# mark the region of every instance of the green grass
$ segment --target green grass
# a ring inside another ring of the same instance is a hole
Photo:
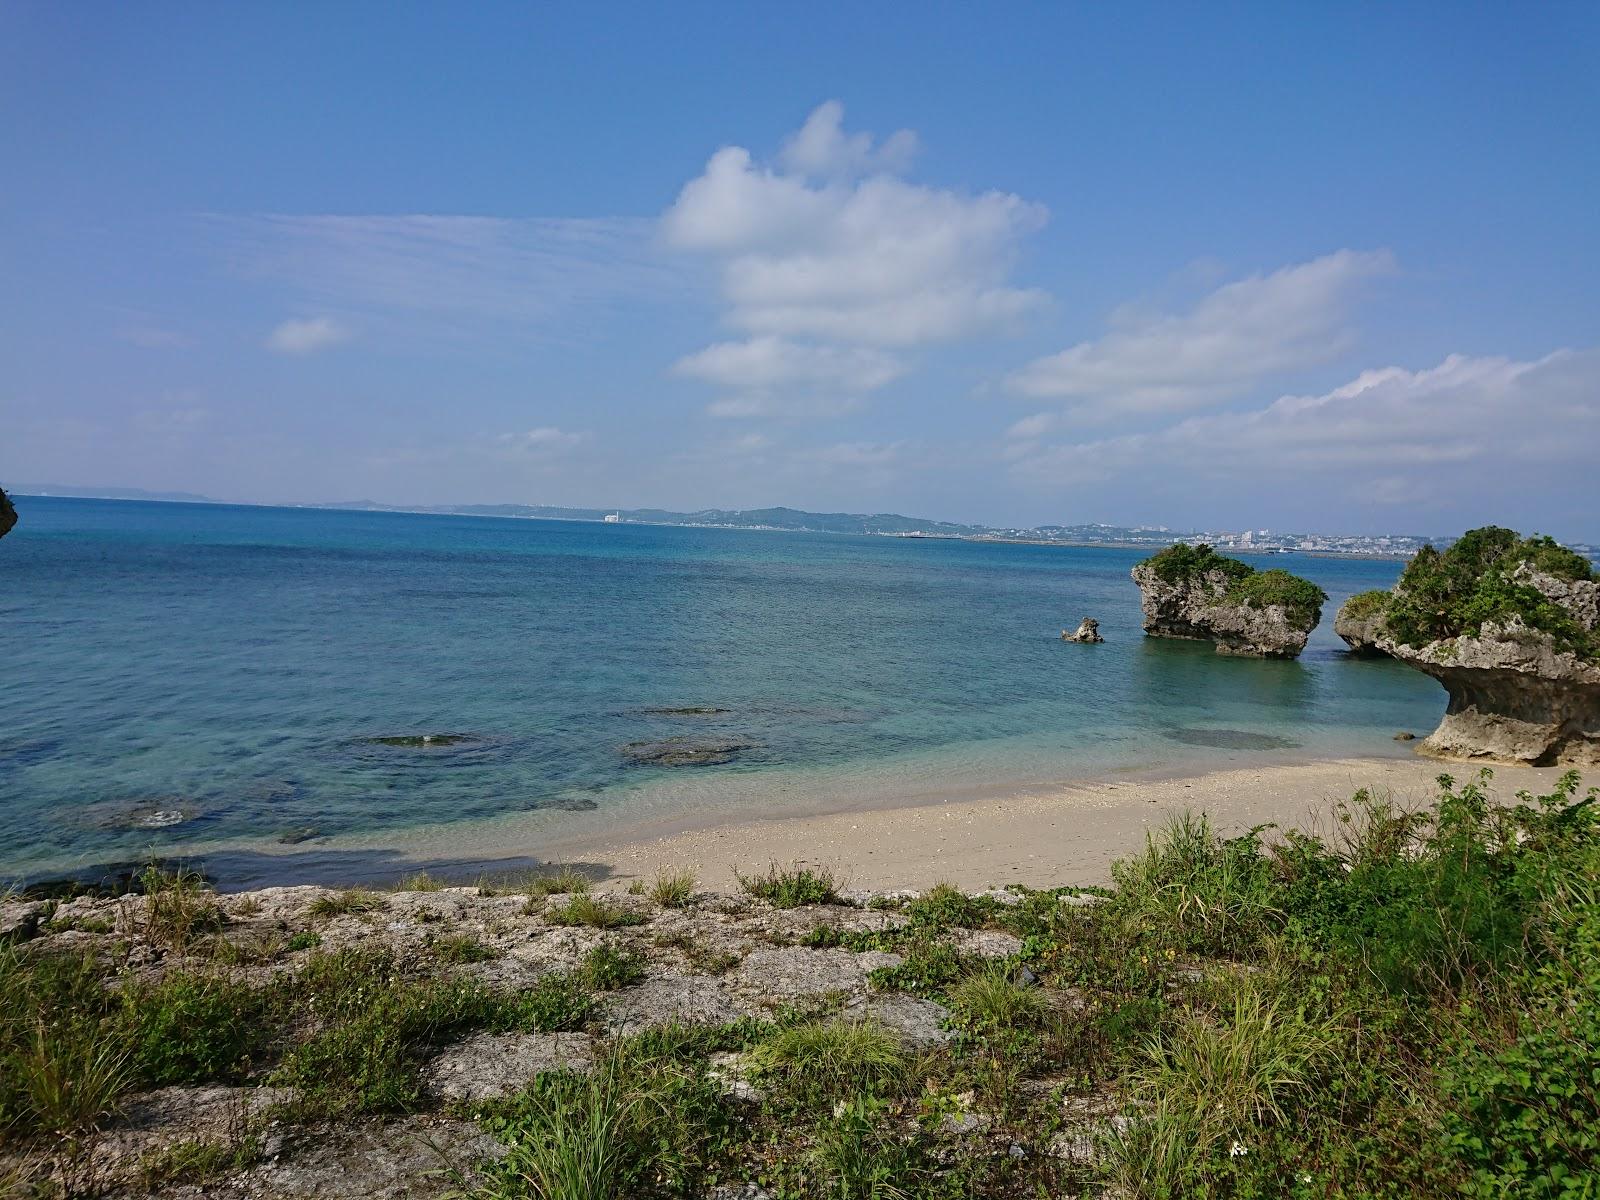
[[[142,932],[151,942],[180,953],[187,951],[200,936],[214,933],[226,923],[226,917],[200,874],[182,866],[167,870],[152,863],[139,876],[139,887],[145,897]]]
[[[405,892],[436,892],[444,889],[446,885],[430,876],[427,872],[420,872],[406,878],[399,883],[395,890]]]
[[[837,879],[829,868],[794,865],[785,867],[773,862],[763,874],[748,876],[735,872],[740,887],[749,896],[766,901],[777,908],[791,908],[809,905],[833,903],[838,900]]]
[[[616,902],[586,893],[579,893],[570,896],[564,904],[547,908],[544,913],[547,920],[556,925],[583,926],[601,929],[612,929],[643,924],[646,918]]]
[[[472,934],[457,934],[434,939],[429,944],[430,951],[441,963],[466,964],[488,961],[501,957],[501,951],[488,945]]]
[[[976,971],[949,988],[949,1000],[958,1019],[969,1029],[986,1032],[1002,1032],[1032,1029],[1044,1023],[1050,1012],[1048,998],[1041,988],[1015,982],[1015,970],[1006,963],[997,963]]]
[[[682,908],[688,905],[693,897],[697,881],[694,871],[685,870],[663,871],[657,874],[649,890],[650,898],[658,905],[669,908]]]
[[[909,1065],[894,1034],[875,1021],[812,1021],[779,1030],[755,1049],[752,1060],[760,1072],[800,1099],[840,1099],[862,1091],[881,1090],[900,1081]]]
[[[368,913],[382,910],[388,907],[388,899],[368,889],[352,888],[319,897],[309,906],[308,911],[312,916],[325,917]]]
[[[578,976],[587,987],[598,991],[612,991],[641,982],[645,978],[647,961],[644,955],[604,942],[590,950],[579,969]]]
[[[554,871],[535,875],[524,880],[523,889],[531,897],[541,898],[553,895],[574,895],[588,893],[592,885],[590,879],[574,867],[564,866]]]

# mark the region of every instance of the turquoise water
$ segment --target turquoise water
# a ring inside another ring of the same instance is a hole
[[[1240,765],[1292,755],[1399,754],[1392,733],[1433,727],[1445,702],[1435,682],[1395,664],[1348,659],[1331,630],[1332,611],[1346,594],[1393,583],[1399,563],[1295,557],[1270,560],[1317,580],[1332,596],[1323,624],[1297,663],[1219,658],[1207,646],[1143,638],[1130,551],[659,527],[22,497],[20,526],[0,544],[0,879],[203,845],[367,836],[538,812],[548,836],[710,808],[800,811],[876,798],[1056,781],[1126,770]],[[725,764],[695,766],[641,765],[619,751],[624,744],[683,736],[743,745]],[[1064,645],[1058,633],[1088,614],[1100,619],[1105,645]],[[453,746],[384,746],[367,738],[443,733],[469,735]],[[682,705],[728,710],[692,716],[648,712]]]

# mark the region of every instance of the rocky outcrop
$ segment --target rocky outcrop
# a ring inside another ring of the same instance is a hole
[[[1428,550],[1418,556],[1397,585],[1377,639],[1377,648],[1439,680],[1450,698],[1439,728],[1416,745],[1419,752],[1440,757],[1544,766],[1600,764],[1600,585],[1587,561],[1545,539],[1521,539],[1510,531],[1491,528],[1469,532],[1443,555]]]
[[[1384,614],[1390,593],[1379,591],[1369,591],[1352,596],[1341,606],[1334,620],[1333,630],[1347,645],[1354,655],[1367,657],[1383,657],[1386,653],[1380,645]]]
[[[1088,644],[1104,642],[1104,638],[1099,633],[1098,621],[1091,617],[1084,617],[1074,633],[1063,630],[1061,636],[1063,641]]]
[[[1140,588],[1145,632],[1149,636],[1212,641],[1218,653],[1256,657],[1297,658],[1320,618],[1324,594],[1312,584],[1281,570],[1258,572],[1243,562],[1216,554],[1204,546],[1174,546],[1132,568],[1132,577]]]
[[[2,537],[12,529],[17,522],[17,514],[15,508],[3,489],[0,489],[0,537]]]

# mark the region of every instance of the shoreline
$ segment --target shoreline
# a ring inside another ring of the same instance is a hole
[[[1113,860],[1138,852],[1148,834],[1181,810],[1204,812],[1225,837],[1268,823],[1314,832],[1327,830],[1332,805],[1365,787],[1409,807],[1433,798],[1440,773],[1470,779],[1482,765],[1413,757],[1360,756],[1267,762],[1199,771],[1164,768],[1000,791],[979,790],[776,815],[710,811],[641,822],[616,830],[551,837],[527,816],[513,816],[440,836],[446,827],[432,826],[396,835],[349,839],[310,849],[222,846],[185,855],[215,876],[222,890],[233,892],[292,883],[384,885],[423,871],[449,883],[469,883],[480,876],[539,870],[554,864],[575,866],[604,888],[651,881],[660,870],[690,869],[711,890],[735,891],[736,872],[762,870],[770,863],[805,863],[832,868],[843,884],[885,889],[924,888],[945,880],[967,889],[1105,884]],[[1522,789],[1547,793],[1567,769],[1498,766],[1491,788],[1504,801]],[[1600,784],[1600,769],[1583,772],[1583,787]]]

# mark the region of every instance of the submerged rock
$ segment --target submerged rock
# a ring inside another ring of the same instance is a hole
[[[687,716],[705,716],[724,715],[733,712],[729,708],[710,706],[685,706],[681,707],[648,707],[641,710],[642,714],[650,716],[680,717]]]
[[[716,765],[731,762],[741,752],[751,748],[751,744],[734,740],[680,737],[654,741],[645,741],[629,743],[621,747],[621,753],[635,763],[661,766]]]
[[[15,508],[3,489],[0,489],[0,537],[2,537],[12,529],[17,523],[17,514]]]
[[[470,734],[434,734],[382,736],[363,739],[367,744],[406,748],[446,748],[479,740]]]
[[[1098,621],[1091,617],[1084,617],[1075,632],[1069,633],[1065,630],[1062,631],[1062,640],[1077,643],[1100,643],[1105,640],[1100,634]]]
[[[1427,547],[1410,562],[1388,602],[1378,645],[1381,650],[1439,680],[1449,695],[1448,709],[1438,728],[1416,748],[1439,757],[1544,765],[1600,763],[1600,584],[1589,561],[1546,538],[1522,538],[1511,530],[1487,526],[1469,532],[1442,554]]]
[[[1346,643],[1352,653],[1359,656],[1381,657],[1387,654],[1380,646],[1384,617],[1390,594],[1379,589],[1356,594],[1345,601],[1336,615],[1333,628],[1335,633]]]
[[[1316,585],[1279,569],[1259,572],[1245,562],[1217,554],[1210,546],[1178,544],[1134,566],[1131,575],[1140,588],[1145,631],[1148,636],[1213,642],[1218,653],[1256,657],[1294,658],[1299,655],[1319,621],[1326,596]]]

